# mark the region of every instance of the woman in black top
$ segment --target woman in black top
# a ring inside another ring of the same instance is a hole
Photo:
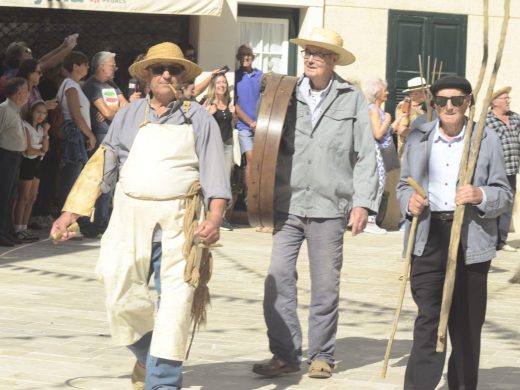
[[[231,176],[231,170],[233,166],[233,129],[235,121],[235,109],[234,105],[231,101],[229,87],[225,73],[220,73],[214,75],[211,79],[208,89],[208,94],[202,99],[201,103],[215,119],[219,126],[224,147],[225,161],[229,176]],[[221,228],[225,230],[232,230],[232,225],[224,218]]]

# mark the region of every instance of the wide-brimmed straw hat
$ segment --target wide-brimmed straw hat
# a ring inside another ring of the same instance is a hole
[[[132,64],[129,68],[129,72],[132,77],[142,80],[146,78],[148,73],[147,68],[155,64],[178,64],[183,66],[185,70],[183,74],[183,80],[193,80],[203,71],[197,64],[185,59],[181,49],[176,44],[169,42],[163,42],[149,48],[147,54],[143,59]]]
[[[511,92],[512,88],[513,87],[507,86],[506,86],[499,89],[494,92],[493,93],[491,97],[491,101],[495,99],[501,95],[506,93],[508,94]]]
[[[343,38],[336,32],[328,29],[315,27],[308,38],[298,38],[290,39],[290,42],[296,44],[305,48],[305,46],[310,45],[323,48],[339,55],[338,65],[348,65],[353,63],[356,59],[354,55],[343,47]]]
[[[417,90],[426,89],[430,87],[430,85],[427,85],[425,79],[421,77],[415,77],[413,78],[408,80],[407,83],[407,89],[406,89],[401,92],[406,93]]]

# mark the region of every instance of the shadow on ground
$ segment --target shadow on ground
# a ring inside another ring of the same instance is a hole
[[[243,361],[239,362],[228,362],[190,365],[185,367],[184,386],[199,388],[203,390],[241,390],[262,388],[269,385],[272,390],[283,390],[299,384],[306,376],[308,366],[304,362],[300,372],[275,378],[263,378],[251,372],[251,368],[256,361]],[[358,337],[350,337],[337,340],[336,357],[338,364],[335,373],[340,374],[353,369],[380,362],[382,366],[387,340]],[[411,347],[411,340],[395,340],[392,352],[392,358],[403,357],[408,353]],[[313,388],[310,382],[306,386],[302,384],[297,387],[302,389]]]
[[[496,368],[484,369],[479,369],[479,375],[478,390],[516,390],[520,388],[520,367],[494,367]],[[448,385],[446,382],[439,390],[449,390]]]

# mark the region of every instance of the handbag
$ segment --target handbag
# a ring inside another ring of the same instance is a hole
[[[379,147],[384,166],[387,173],[395,169],[400,169],[400,163],[395,146],[393,140],[386,145],[388,146],[384,146],[379,143]]]

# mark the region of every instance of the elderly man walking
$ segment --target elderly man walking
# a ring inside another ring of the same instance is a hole
[[[495,131],[499,137],[502,145],[504,155],[507,178],[512,189],[513,193],[513,200],[516,190],[516,176],[519,171],[520,163],[520,115],[510,110],[510,97],[511,87],[505,87],[499,89],[493,93],[489,109],[486,120],[486,126]],[[513,204],[500,217],[498,223],[498,234],[497,249],[516,253],[517,249],[507,243],[507,239],[512,217]]]
[[[185,356],[192,315],[200,312],[209,297],[205,284],[209,278],[209,261],[203,261],[204,248],[192,247],[195,241],[208,245],[218,240],[220,223],[227,203],[231,198],[229,179],[225,165],[222,142],[218,125],[202,106],[183,101],[181,87],[184,80],[191,80],[202,71],[197,65],[185,59],[179,46],[166,42],[151,47],[144,58],[131,65],[130,72],[150,84],[150,95],[129,104],[118,111],[100,148],[87,164],[71,192],[59,219],[55,221],[51,233],[60,233],[66,239],[73,235],[65,230],[81,215],[90,215],[98,192],[108,193],[115,185],[114,207],[108,227],[102,239],[97,274],[105,285],[107,310],[112,336],[116,344],[128,346],[137,359],[132,376],[133,389],[180,389],[182,385],[182,362]],[[155,305],[147,290],[151,273],[161,301],[154,321]],[[208,217],[197,226],[197,220],[205,218],[199,198],[204,199],[209,211]]]
[[[453,217],[456,205],[466,204],[462,229],[452,304],[448,326],[452,349],[448,365],[448,389],[477,390],[481,330],[485,319],[487,296],[487,277],[491,261],[496,255],[497,219],[512,204],[512,195],[506,175],[502,150],[499,139],[494,131],[485,128],[472,184],[457,187],[458,174],[464,146],[467,126],[466,111],[473,101],[471,84],[461,76],[445,76],[430,86],[438,119],[424,124],[412,131],[407,141],[401,169],[401,178],[397,188],[397,194],[403,215],[420,216],[415,237],[410,277],[410,284],[413,298],[418,307],[418,314],[414,324],[413,345],[406,369],[404,390],[434,390],[441,379],[446,353],[436,353],[437,334]],[[427,198],[420,197],[405,180],[411,176],[425,191]]]
[[[290,108],[278,159],[275,195],[276,217],[271,262],[265,283],[264,312],[272,359],[254,365],[253,372],[268,377],[299,371],[302,358],[302,334],[297,312],[296,262],[302,242],[307,240],[312,288],[309,318],[309,336],[308,350],[309,376],[315,378],[327,378],[332,375],[338,318],[340,272],[343,260],[343,236],[348,223],[354,236],[364,230],[369,213],[374,214],[378,210],[376,198],[378,182],[375,153],[366,100],[358,88],[339,77],[334,70],[336,65],[349,65],[355,61],[355,56],[343,47],[343,40],[339,34],[327,29],[315,28],[308,39],[291,39],[292,43],[300,45],[304,63],[304,74],[297,83],[295,102]]]

